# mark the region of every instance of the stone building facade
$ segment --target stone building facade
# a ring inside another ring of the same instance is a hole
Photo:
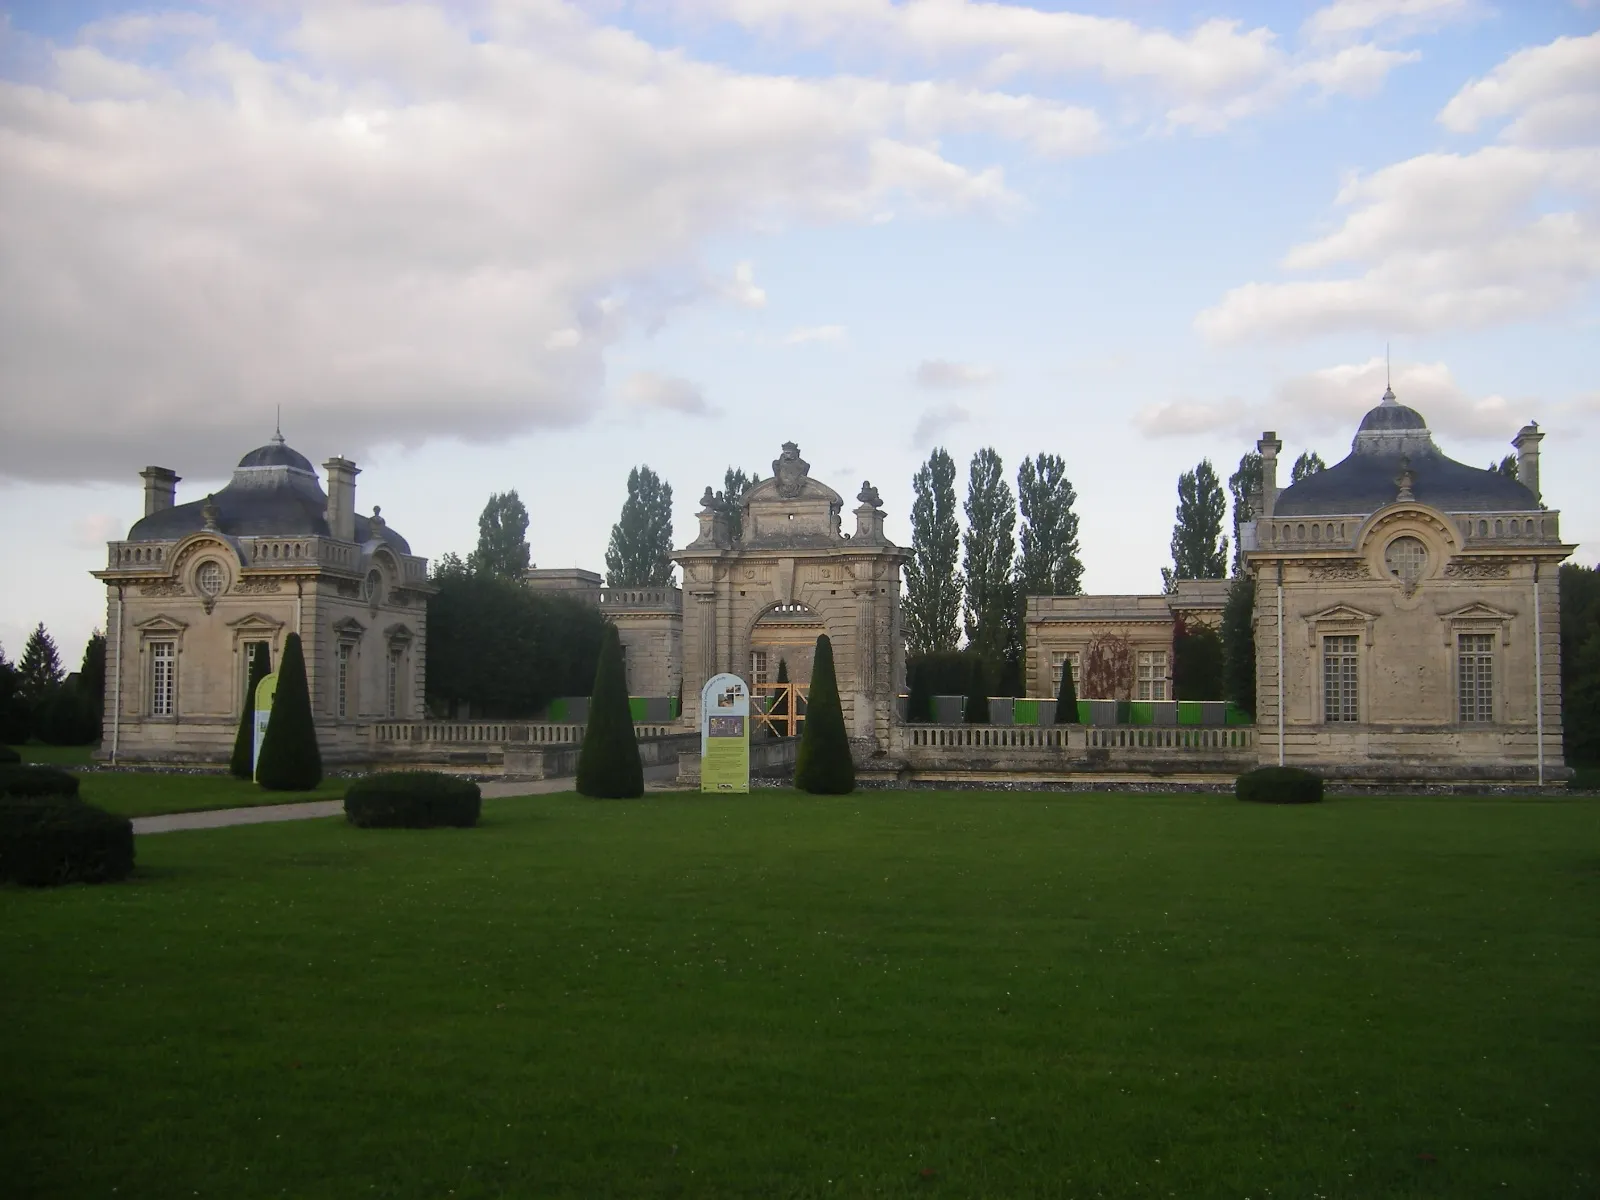
[[[795,443],[785,443],[769,477],[740,496],[741,537],[733,538],[727,505],[708,488],[702,499],[698,537],[673,555],[683,571],[686,611],[683,625],[684,721],[697,724],[699,688],[713,675],[726,671],[746,676],[753,665],[753,647],[781,645],[800,625],[807,625],[804,639],[815,645],[815,633],[826,632],[831,640],[847,730],[862,748],[888,745],[895,696],[904,686],[904,651],[901,620],[901,570],[908,555],[884,536],[884,514],[877,491],[865,482],[859,495],[854,533],[841,530],[843,499],[832,489],[812,477]],[[768,661],[775,680],[776,661]]]
[[[1257,719],[1261,760],[1317,769],[1333,777],[1376,780],[1437,779],[1525,782],[1562,774],[1557,566],[1572,550],[1559,536],[1559,514],[1543,506],[1539,488],[1539,430],[1530,424],[1516,437],[1518,479],[1457,463],[1438,450],[1422,416],[1386,392],[1380,404],[1366,414],[1345,460],[1280,492],[1275,487],[1279,440],[1270,431],[1257,443],[1265,464],[1257,519],[1244,528],[1245,561],[1256,578]]]
[[[1075,684],[1081,680],[1080,667],[1088,644],[1101,635],[1114,635],[1128,640],[1133,654],[1133,674],[1127,695],[1094,699],[1173,700],[1173,639],[1179,619],[1191,626],[1202,624],[1218,630],[1229,587],[1227,580],[1179,580],[1173,594],[1138,595],[1028,596],[1025,605],[1026,687],[1030,696],[1051,697],[1058,696],[1063,665],[1071,665]],[[1079,699],[1092,698],[1080,691]]]
[[[524,584],[534,591],[559,593],[598,607],[618,631],[624,659],[625,675],[629,694],[638,697],[675,697],[681,684],[682,592],[677,586],[649,587],[605,587],[600,574],[579,568],[539,568],[533,565],[524,572]]]
[[[423,717],[428,594],[427,564],[375,509],[370,517],[354,512],[356,464],[339,457],[326,461],[326,494],[310,461],[277,438],[242,457],[227,487],[200,500],[176,504],[177,474],[164,467],[146,467],[144,515],[122,540],[109,543],[107,566],[93,573],[107,588],[107,688],[101,755],[125,762],[225,761],[232,749],[253,653],[265,653],[276,670],[289,632],[301,634],[319,743],[326,761],[360,759],[369,753],[362,729],[373,720]]]

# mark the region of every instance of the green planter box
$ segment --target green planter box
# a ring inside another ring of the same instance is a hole
[[[1148,702],[1129,702],[1128,724],[1137,725],[1154,725],[1154,709],[1152,704]]]
[[[1203,724],[1203,711],[1199,701],[1178,701],[1178,725],[1193,725],[1197,726]]]
[[[1039,721],[1039,700],[1019,698],[1014,701],[1013,712],[1013,725],[1037,725]]]

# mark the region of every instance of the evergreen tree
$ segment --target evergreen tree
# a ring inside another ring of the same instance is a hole
[[[1016,576],[1023,595],[1080,595],[1083,565],[1079,557],[1079,519],[1073,508],[1077,495],[1067,476],[1062,457],[1041,453],[1031,460],[1025,459],[1018,470],[1017,493],[1023,523],[1020,534],[1020,553],[1016,565]]]
[[[906,717],[907,723],[926,723],[932,720],[932,694],[929,688],[928,672],[924,670],[920,660],[914,659],[907,662],[907,681],[908,687]]]
[[[673,567],[670,556],[672,549],[672,489],[647,466],[642,465],[629,472],[628,491],[618,522],[614,525],[606,554],[607,584],[613,587],[661,587],[671,583]]]
[[[793,729],[789,719],[790,708],[788,691],[780,691],[775,695],[773,706],[769,714],[772,720],[774,728],[783,728],[785,736],[792,735]],[[788,685],[790,681],[786,659],[780,657],[777,671],[776,682],[780,685]]]
[[[530,553],[526,538],[529,516],[515,489],[507,493],[492,493],[479,519],[479,540],[476,550],[469,556],[468,567],[471,572],[520,581],[529,565]]]
[[[1221,632],[1223,655],[1224,696],[1237,707],[1253,716],[1256,705],[1256,652],[1254,626],[1255,581],[1253,576],[1247,573],[1234,578],[1223,612]]]
[[[1291,485],[1322,471],[1326,469],[1326,465],[1317,452],[1313,451],[1307,451],[1298,456],[1291,470]]]
[[[275,791],[306,791],[314,789],[322,779],[321,759],[312,712],[302,647],[298,633],[290,632],[285,641],[272,708],[257,765],[256,778],[262,788]]]
[[[21,745],[29,739],[31,732],[27,711],[18,692],[19,681],[17,669],[6,657],[2,648],[0,648],[0,745],[10,744]]]
[[[956,649],[960,634],[962,581],[957,572],[960,542],[954,486],[955,464],[944,448],[935,448],[913,477],[915,498],[911,515],[911,556],[905,570],[906,588],[903,606],[908,651],[917,654]]]
[[[1064,659],[1062,665],[1062,675],[1058,691],[1055,718],[1055,724],[1078,724],[1077,697],[1071,659]]]
[[[1242,545],[1240,534],[1241,526],[1255,519],[1256,515],[1253,509],[1252,496],[1263,484],[1263,460],[1259,453],[1252,451],[1241,456],[1238,468],[1230,477],[1228,483],[1233,505],[1233,539],[1234,543],[1233,574],[1238,575],[1243,568]]]
[[[56,645],[41,622],[28,638],[18,669],[18,696],[31,712],[36,714],[46,698],[64,678]]]
[[[854,765],[842,712],[830,638],[824,633],[817,638],[806,717],[797,751],[795,784],[798,789],[813,794],[847,794],[855,789]]]
[[[1593,569],[1567,563],[1559,568],[1561,671],[1564,745],[1567,761],[1573,765],[1590,766],[1600,765],[1600,566]]]
[[[746,491],[760,482],[759,472],[752,472],[747,476],[743,470],[730,466],[725,470],[724,493],[732,539],[736,542],[742,540],[742,515],[741,500]]]
[[[261,681],[270,671],[270,656],[263,642],[258,651],[251,656],[245,693],[241,709],[241,716],[230,761],[230,772],[234,777],[245,780],[251,779],[253,774],[255,707],[256,690]]]
[[[966,582],[965,632],[970,647],[983,657],[995,673],[1002,673],[1009,662],[1014,662],[1020,649],[1020,632],[1012,568],[1016,550],[1014,534],[1017,514],[1012,492],[1004,477],[1001,457],[990,447],[976,452],[969,469],[969,488],[965,509],[968,520],[963,568]]]
[[[1518,480],[1518,471],[1516,455],[1509,454],[1504,456],[1498,464],[1491,463],[1487,469],[1513,480]]]
[[[1194,470],[1181,474],[1178,486],[1179,501],[1171,543],[1174,566],[1162,570],[1166,593],[1176,592],[1176,581],[1184,579],[1222,579],[1226,576],[1228,540],[1222,533],[1226,504],[1221,484],[1209,460],[1205,458]]]
[[[1174,699],[1188,701],[1213,701],[1225,699],[1224,649],[1218,632],[1204,624],[1189,625],[1180,618],[1175,624],[1173,646],[1173,669]]]
[[[100,741],[103,724],[105,698],[107,641],[105,635],[96,628],[86,644],[79,672],[78,685],[86,710],[85,720],[92,735],[86,740],[96,742]]]
[[[981,655],[972,654],[971,659],[965,708],[964,719],[967,724],[988,724],[991,718],[988,694],[988,680],[985,660]]]
[[[643,774],[626,683],[620,638],[616,627],[608,622],[604,628],[589,709],[585,738],[580,753],[576,782],[578,793],[593,798],[634,798],[644,795]]]

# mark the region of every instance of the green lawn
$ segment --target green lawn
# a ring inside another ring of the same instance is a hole
[[[46,764],[68,768],[83,766],[91,762],[91,756],[98,747],[90,746],[58,746],[48,745],[38,742],[31,742],[16,748],[24,762]]]
[[[342,798],[350,780],[341,778],[326,779],[312,792],[272,792],[225,774],[176,774],[149,772],[85,772],[80,775],[80,794],[85,801],[127,817]]]
[[[820,799],[762,792],[745,799],[668,793],[638,802],[585,802],[566,796],[490,801],[475,831],[358,831],[332,820],[140,838],[138,878],[121,886],[0,893],[0,1153],[8,1195],[151,1197],[937,1196],[956,1197],[1591,1197],[1600,1190],[1600,802],[1490,798],[1334,799],[1318,807],[1254,807],[1223,797],[897,793]]]

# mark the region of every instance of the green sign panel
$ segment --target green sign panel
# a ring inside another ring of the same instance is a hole
[[[748,793],[750,789],[750,761],[749,742],[750,694],[743,680],[732,674],[718,674],[706,682],[701,693],[701,725],[702,743],[701,774],[703,791]]]
[[[268,725],[279,676],[277,672],[272,672],[263,677],[258,684],[255,695],[252,760],[252,778],[254,778],[266,730]]]

